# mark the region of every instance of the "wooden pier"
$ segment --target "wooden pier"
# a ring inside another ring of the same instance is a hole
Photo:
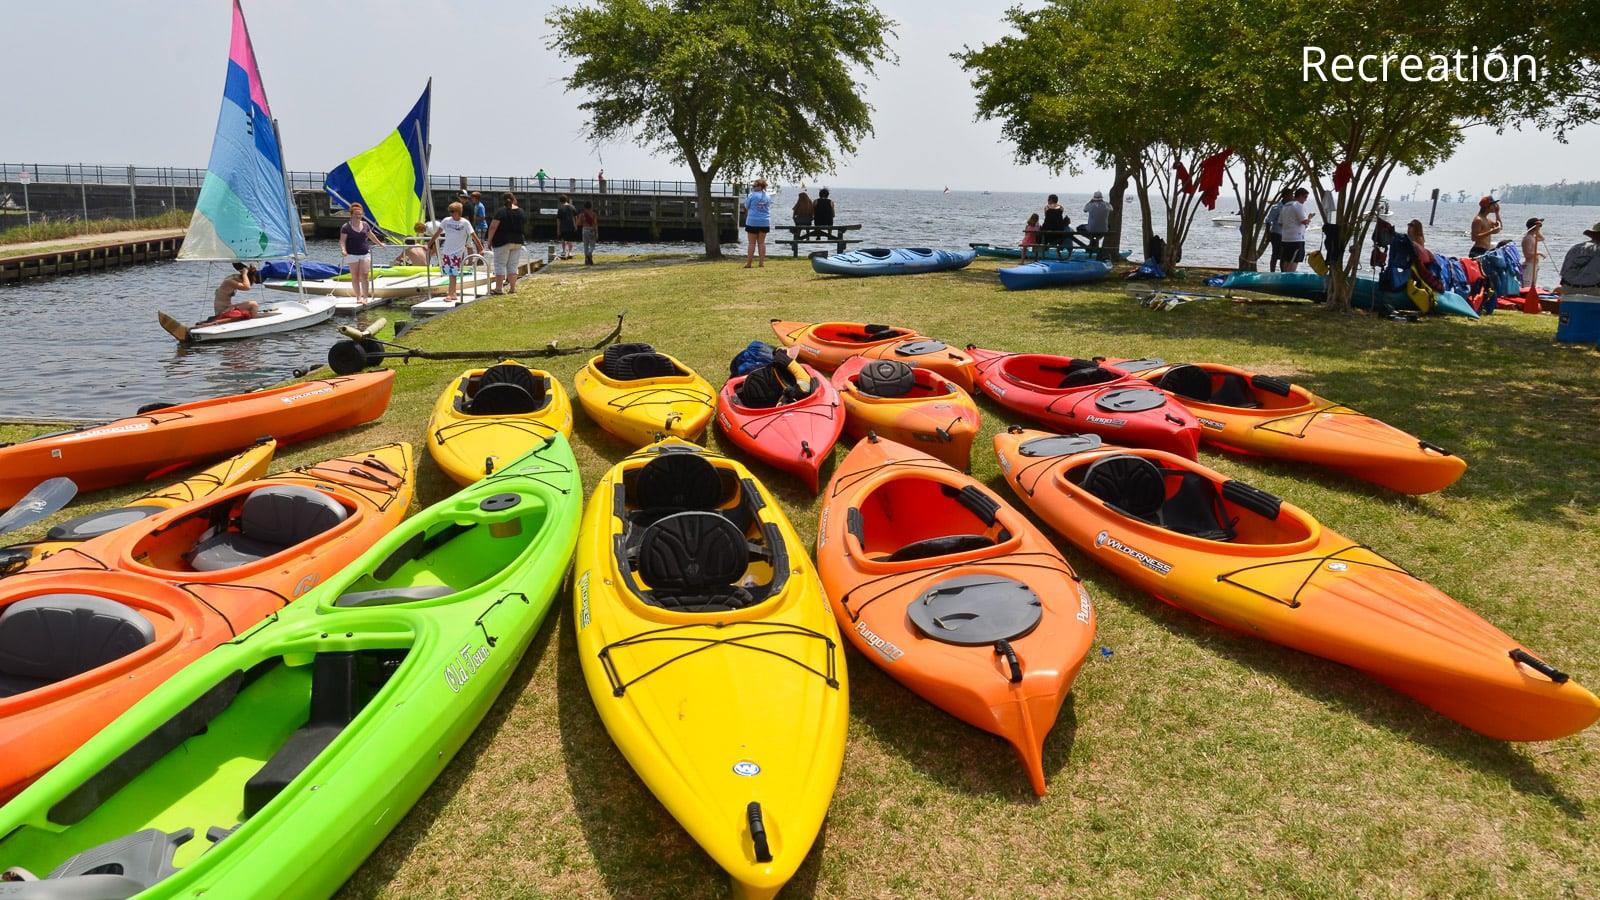
[[[174,258],[183,242],[184,232],[179,229],[152,234],[135,239],[72,244],[64,247],[49,248],[41,252],[0,257],[0,284],[11,284],[34,278],[100,271],[127,265]]]

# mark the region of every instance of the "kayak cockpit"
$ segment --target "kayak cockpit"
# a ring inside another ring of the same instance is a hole
[[[356,517],[353,503],[330,492],[300,485],[274,484],[224,496],[219,501],[149,531],[133,545],[130,556],[138,564],[167,572],[217,572],[250,565],[320,540]]]
[[[1283,379],[1266,375],[1245,373],[1222,367],[1205,367],[1193,364],[1180,364],[1171,367],[1154,381],[1155,385],[1185,401],[1237,409],[1282,411],[1304,408],[1312,403],[1310,395]]]
[[[1067,483],[1097,499],[1115,513],[1164,530],[1205,541],[1251,545],[1285,545],[1302,543],[1313,536],[1313,524],[1296,510],[1286,516],[1280,498],[1237,480],[1215,480],[1196,470],[1172,465],[1168,455],[1125,453],[1102,454],[1068,467],[1061,475]]]
[[[957,486],[930,475],[911,473],[881,483],[847,511],[847,530],[860,547],[860,556],[871,563],[900,563],[954,555],[968,556],[977,551],[987,551],[985,557],[1006,552],[1019,541],[1000,519],[1000,508],[991,498],[972,485]]]
[[[914,336],[914,331],[886,325],[835,322],[818,324],[812,330],[811,337],[818,341],[850,345],[876,344]]]
[[[158,620],[168,634],[173,630],[170,618],[154,619],[117,600],[85,593],[60,592],[36,595],[8,604],[0,614],[0,698],[12,697],[83,675],[135,654],[157,642]]]
[[[921,400],[947,397],[955,393],[955,387],[930,370],[914,367],[899,360],[867,360],[846,382],[868,398],[895,400]]]
[[[718,466],[697,451],[663,448],[643,465],[626,471],[616,493],[614,513],[621,522],[612,547],[622,581],[633,594],[648,605],[677,612],[710,613],[749,609],[781,593],[789,572],[786,549],[776,524],[761,519],[764,503],[757,488],[728,467]]]
[[[1008,380],[1037,390],[1048,391],[1072,391],[1116,381],[1127,376],[1122,373],[1091,360],[1036,354],[1019,354],[1006,358],[1001,364],[1001,374]]]

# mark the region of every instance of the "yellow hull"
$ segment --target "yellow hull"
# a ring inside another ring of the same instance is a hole
[[[548,400],[536,412],[499,415],[475,415],[467,411],[465,403],[486,368],[469,369],[448,384],[436,401],[428,427],[427,444],[430,455],[438,466],[457,484],[466,486],[501,468],[542,444],[552,434],[559,433],[570,438],[573,424],[572,405],[559,379],[542,370],[525,367],[534,377],[546,379]]]
[[[599,483],[588,504],[579,539],[574,577],[577,647],[586,683],[609,734],[643,781],[686,830],[733,879],[735,892],[744,896],[772,896],[794,875],[820,830],[840,772],[847,726],[848,694],[840,634],[805,546],[770,495],[740,463],[675,438],[628,456]],[[634,507],[629,496],[617,497],[637,471],[664,451],[698,453],[716,468],[731,496],[722,512],[756,509],[747,533],[779,551],[767,562],[752,562],[738,584],[748,586],[757,603],[725,612],[684,612],[645,601],[653,592],[617,553]],[[757,503],[745,503],[742,492],[754,489]],[[761,828],[752,825],[757,803]]]

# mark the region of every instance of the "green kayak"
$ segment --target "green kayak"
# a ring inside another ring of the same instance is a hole
[[[269,620],[214,650],[162,685],[0,811],[0,868],[16,867],[39,881],[0,885],[6,898],[235,897],[327,896],[334,892],[403,817],[470,735],[506,683],[545,617],[572,558],[582,509],[581,485],[571,447],[559,433],[512,464],[404,522],[360,558]]]
[[[439,266],[430,267],[418,265],[403,265],[399,266],[388,266],[374,268],[371,274],[373,278],[396,277],[410,277],[430,272],[439,272]],[[332,280],[347,282],[351,280],[351,275],[347,272],[333,278]]]
[[[1030,254],[1030,258],[1034,258],[1053,261],[1072,261],[1093,259],[1093,256],[1080,248],[1064,252],[1061,248],[1047,247]],[[972,243],[968,245],[980,256],[999,258],[1019,259],[1023,257],[1022,249],[1017,246],[994,245],[985,243]],[[1129,259],[1131,250],[1120,250],[1118,255],[1122,259]]]

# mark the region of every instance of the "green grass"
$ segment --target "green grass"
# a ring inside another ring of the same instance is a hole
[[[844,771],[824,834],[786,895],[863,896],[1488,895],[1593,896],[1600,870],[1600,730],[1540,746],[1486,740],[1349,669],[1212,626],[1128,589],[1068,547],[1063,550],[1087,581],[1099,613],[1098,652],[1092,654],[1045,749],[1050,795],[1037,801],[1007,746],[918,700],[858,654],[850,653],[852,720]],[[1308,304],[1192,303],[1169,312],[1143,311],[1118,288],[1002,293],[988,261],[956,274],[842,281],[814,277],[803,259],[745,271],[741,261],[559,265],[510,298],[485,301],[420,328],[412,338],[430,348],[538,346],[555,337],[571,344],[604,334],[617,310],[628,310],[625,340],[650,340],[719,382],[730,357],[752,339],[771,338],[768,319],[880,321],[912,326],[948,341],[1022,350],[1223,361],[1283,375],[1454,450],[1472,463],[1463,481],[1440,495],[1410,499],[1308,468],[1203,453],[1204,462],[1286,498],[1428,579],[1593,688],[1600,685],[1600,371],[1594,351],[1553,344],[1554,319],[1503,313],[1481,323],[1441,318],[1410,325],[1362,315],[1332,316]],[[637,780],[602,728],[581,679],[566,602],[560,604],[490,716],[433,788],[345,888],[349,896],[719,896],[726,880]],[[420,444],[431,401],[463,364],[415,362],[400,369],[394,403],[382,423],[286,453],[289,463],[402,437]],[[574,445],[589,485],[628,451],[579,416]],[[808,541],[814,535],[817,502],[791,479],[757,467]],[[973,472],[1007,497],[985,438],[974,445]],[[450,493],[441,473],[424,462],[419,504]],[[580,356],[548,361],[569,388]],[[1009,419],[984,403],[985,430],[1004,428]]]
[[[185,210],[174,209],[157,216],[134,219],[120,218],[79,221],[75,220],[46,222],[0,231],[0,246],[68,238],[125,231],[181,228],[187,226],[192,214]],[[34,252],[43,252],[51,248],[43,248]]]

